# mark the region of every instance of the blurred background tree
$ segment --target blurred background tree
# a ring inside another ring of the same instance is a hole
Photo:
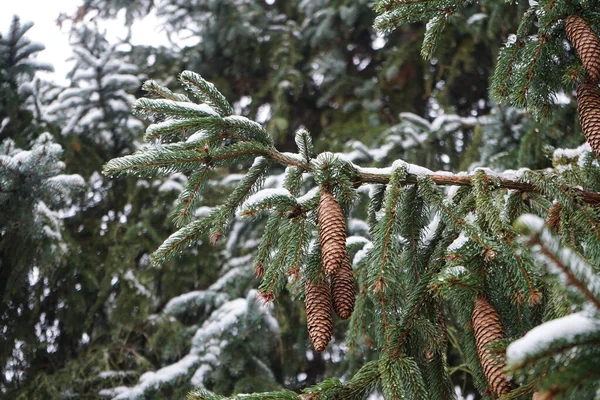
[[[348,322],[337,322],[335,341],[325,353],[314,353],[306,334],[304,308],[284,290],[272,308],[257,307],[252,257],[265,250],[258,246],[261,232],[249,221],[235,221],[228,236],[213,246],[197,241],[178,257],[154,266],[149,257],[174,230],[172,215],[184,222],[209,213],[223,194],[230,194],[253,160],[245,160],[188,177],[178,173],[163,178],[111,179],[100,174],[103,163],[143,147],[144,123],[130,114],[130,106],[143,95],[142,80],[155,80],[144,87],[149,96],[185,101],[185,94],[174,78],[183,70],[193,70],[215,85],[232,105],[233,113],[261,123],[281,151],[296,151],[295,132],[301,127],[311,131],[316,152],[328,150],[360,165],[387,166],[398,158],[435,170],[459,171],[482,167],[505,169],[552,167],[553,149],[581,145],[572,92],[560,97],[561,108],[550,119],[540,123],[528,111],[496,105],[487,93],[495,62],[504,41],[515,31],[529,4],[484,1],[455,12],[428,59],[421,58],[421,44],[427,37],[425,21],[399,27],[385,36],[372,28],[376,15],[369,0],[307,1],[119,0],[83,0],[78,12],[60,17],[72,23],[73,68],[64,87],[35,78],[35,70],[49,70],[33,56],[44,46],[27,42],[27,24],[16,23],[2,30],[0,44],[0,137],[6,157],[17,157],[14,148],[35,149],[42,141],[61,144],[66,173],[80,175],[85,181],[84,189],[73,196],[62,193],[56,203],[61,237],[42,238],[36,235],[43,225],[30,224],[29,239],[36,248],[51,249],[45,240],[58,240],[65,252],[53,253],[53,261],[39,261],[51,255],[23,251],[9,244],[10,230],[41,199],[35,190],[22,191],[18,210],[6,213],[1,222],[3,298],[11,299],[0,311],[2,339],[0,393],[8,398],[183,398],[192,388],[202,386],[222,394],[281,389],[298,390],[332,376],[349,378],[376,353],[365,343],[350,352],[343,338]],[[151,13],[157,15],[164,33],[173,40],[170,47],[134,46],[127,40],[110,44],[98,21],[119,16],[130,25]],[[369,238],[367,199],[362,199],[349,217],[348,230],[354,241],[353,256]],[[458,367],[451,377],[466,395],[477,393],[460,353],[448,354]],[[280,188],[289,176],[283,168],[261,178],[266,188]],[[146,131],[146,136],[159,135],[164,143],[177,140],[179,132],[160,127]],[[186,215],[188,201],[207,206]],[[200,140],[204,132],[189,132],[188,141]],[[47,179],[32,169],[32,181]],[[20,279],[7,278],[17,270]],[[3,164],[2,174],[12,175]]]

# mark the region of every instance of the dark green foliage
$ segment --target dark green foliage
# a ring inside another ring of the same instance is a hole
[[[15,16],[6,32],[0,30],[0,89],[3,93],[0,97],[0,140],[7,138],[17,139],[17,145],[22,146],[26,144],[20,137],[31,139],[32,133],[39,133],[32,121],[32,113],[23,107],[23,99],[28,96],[23,84],[32,80],[37,71],[52,71],[53,67],[49,64],[36,59],[37,54],[45,48],[43,44],[31,41],[26,35],[33,23],[22,23],[19,18]]]
[[[372,195],[370,241],[366,257],[357,263],[357,276],[361,289],[347,339],[355,345],[362,341],[373,343],[379,354],[379,370],[364,388],[380,384],[386,399],[412,395],[427,398],[435,393],[451,397],[449,370],[445,360],[451,343],[446,338],[447,327],[441,308],[445,304],[451,308],[461,340],[457,343],[473,375],[475,387],[484,394],[488,384],[483,376],[470,322],[473,300],[478,293],[488,293],[503,318],[504,334],[515,340],[540,322],[542,290],[547,290],[546,285],[539,277],[539,263],[513,226],[515,219],[524,210],[545,216],[548,208],[525,206],[525,195],[546,206],[552,198],[570,206],[560,225],[575,223],[594,211],[578,198],[578,190],[571,186],[592,172],[596,167],[557,168],[552,171],[529,171],[499,175],[481,169],[469,174],[468,187],[446,196],[439,188],[448,174],[438,174],[402,161],[395,162],[391,169],[363,169],[330,153],[322,153],[309,163],[307,133],[301,130],[296,137],[301,156],[279,152],[273,147],[264,147],[253,166],[221,206],[203,219],[192,222],[166,241],[158,252],[158,258],[175,253],[185,242],[198,240],[201,236],[218,237],[226,223],[223,219],[239,204],[244,215],[255,216],[267,212],[269,216],[257,255],[257,271],[264,280],[260,287],[266,299],[275,299],[286,285],[286,266],[293,271],[292,288],[299,273],[311,281],[320,276],[320,251],[317,245],[306,245],[316,234],[315,207],[316,190],[305,189],[306,196],[293,195],[286,189],[264,189],[242,203],[268,164],[279,163],[308,172],[313,176],[300,185],[299,177],[282,181],[296,192],[308,183],[332,189],[347,211],[356,199],[355,187],[386,178],[385,192],[380,185]],[[141,150],[135,159],[125,157],[111,161],[105,168],[105,173],[138,174],[139,160],[159,161],[162,169],[178,168],[179,156],[185,156],[186,148],[176,144],[160,144]],[[261,146],[259,139],[241,139],[235,134],[229,140],[243,140],[224,147],[233,159],[243,161],[247,153],[238,151],[237,145],[244,144],[249,153]],[[327,380],[313,389],[323,391],[325,396],[344,396],[349,387]],[[187,160],[186,169],[203,168],[208,159],[199,157]],[[372,321],[364,316],[368,311],[379,316]],[[598,245],[597,241],[586,246],[586,254]],[[162,158],[164,149],[174,155],[169,158]],[[522,188],[513,192],[506,190],[512,185]],[[581,288],[585,288],[590,282],[582,282]],[[581,149],[579,157],[587,153]],[[518,388],[514,396],[521,396]],[[586,301],[585,297],[573,301]]]
[[[509,37],[504,37],[505,44],[498,56],[490,86],[491,94],[494,99],[513,107],[524,107],[533,112],[536,117],[548,117],[556,106],[558,95],[573,90],[580,77],[585,76],[582,63],[566,45],[565,20],[569,15],[577,15],[590,22],[597,21],[599,17],[596,2],[578,1],[569,2],[548,0],[530,3],[529,8],[524,10],[522,6],[512,6],[518,13],[520,24]],[[477,2],[449,0],[435,0],[420,2],[398,2],[391,0],[381,0],[376,2],[376,10],[378,14],[375,24],[377,28],[387,32],[401,25],[418,21],[427,21],[427,28],[421,53],[426,58],[431,58],[438,44],[442,39],[444,26],[476,12],[484,12],[491,8],[498,12],[511,12],[506,9],[509,5],[497,5],[492,1]],[[490,24],[493,20],[489,15],[484,15]]]
[[[510,347],[536,326],[573,313],[597,321],[595,279],[600,250],[597,226],[600,184],[597,159],[585,146],[572,150],[584,140],[577,130],[571,90],[584,73],[576,54],[564,44],[564,17],[576,12],[597,28],[596,2],[465,2],[437,0],[416,3],[385,1],[376,3],[377,27],[392,33],[382,38],[371,27],[375,14],[367,1],[160,1],[85,0],[75,19],[76,65],[70,88],[63,90],[37,83],[25,88],[1,86],[9,102],[0,108],[0,116],[18,111],[23,127],[7,126],[18,147],[28,148],[42,127],[49,129],[64,146],[67,171],[81,173],[90,184],[78,212],[65,219],[63,237],[69,250],[58,268],[44,270],[56,295],[34,312],[45,312],[44,326],[60,321],[55,354],[47,350],[53,338],[33,335],[31,325],[23,324],[27,363],[36,367],[6,387],[18,398],[99,397],[182,398],[187,391],[191,399],[250,398],[363,399],[376,392],[390,398],[451,399],[459,385],[464,393],[490,397],[470,321],[475,297],[484,295],[500,314],[507,339],[493,345],[502,354],[508,346],[509,363],[517,388],[508,398],[530,399],[532,391],[556,391],[558,398],[594,397],[599,377],[589,372],[596,361],[596,330],[561,338],[524,357],[511,359]],[[322,356],[309,350],[303,309],[304,281],[320,276],[321,262],[316,210],[321,186],[329,189],[343,208],[358,295],[350,322],[335,321],[335,338]],[[96,31],[76,24],[90,12],[106,18],[125,8],[128,23],[154,10],[175,42],[185,29],[199,44],[169,49],[135,46],[130,53],[119,52]],[[131,91],[139,89],[139,70],[156,80],[143,84],[148,96],[135,102],[135,114],[150,120],[144,136],[149,145],[136,145],[144,130],[124,107],[107,107],[99,97],[131,104]],[[557,203],[550,239],[518,218],[526,212],[545,219]],[[86,74],[92,64],[102,84],[89,95]],[[506,104],[494,104],[488,97],[489,78],[493,97]],[[107,161],[104,179],[96,171]],[[49,101],[53,119],[45,121]],[[32,261],[21,258],[26,270]]]
[[[46,359],[52,348],[58,345],[59,322],[65,314],[59,309],[48,312],[66,299],[59,291],[50,296],[50,288],[60,276],[59,270],[67,261],[68,252],[63,235],[63,224],[59,211],[73,204],[72,196],[86,187],[80,175],[62,175],[65,166],[61,159],[63,151],[61,146],[55,143],[50,133],[44,133],[33,142],[30,150],[25,151],[17,148],[11,139],[5,139],[0,145],[0,205],[3,211],[0,221],[0,291],[1,295],[0,322],[3,333],[1,341],[0,363],[8,367],[0,379],[0,387],[3,391],[18,387],[21,379],[27,379],[31,376],[22,376],[24,371],[37,369],[37,365],[31,368],[30,364]],[[34,326],[46,333],[35,337]],[[18,319],[22,322],[16,325],[12,322]]]

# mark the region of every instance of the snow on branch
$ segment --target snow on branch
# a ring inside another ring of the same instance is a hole
[[[537,254],[541,262],[548,266],[550,272],[559,276],[563,284],[575,287],[589,301],[600,311],[600,277],[596,274],[591,266],[574,251],[567,247],[562,246],[559,239],[553,236],[540,217],[532,214],[524,214],[515,221],[515,228],[519,230],[523,233],[529,235],[529,243],[534,254]]]
[[[226,294],[217,292],[212,290],[200,290],[190,292],[171,298],[164,308],[163,313],[167,314],[178,315],[182,314],[190,310],[190,308],[204,306],[205,310],[215,306],[219,306],[226,302],[227,298]]]
[[[169,384],[173,384],[177,382],[178,378],[188,375],[190,370],[200,362],[200,357],[193,354],[188,354],[176,363],[167,366],[156,371],[150,371],[145,373],[141,376],[137,385],[123,390],[113,400],[129,400],[143,398],[145,394],[151,390],[158,390],[162,385]]]
[[[509,367],[515,366],[525,361],[529,356],[533,356],[540,352],[546,351],[553,343],[563,341],[572,341],[575,337],[600,330],[600,320],[591,317],[584,312],[580,312],[544,323],[532,329],[524,336],[509,345],[507,349],[507,363]]]
[[[407,163],[402,160],[396,160],[391,167],[381,168],[366,168],[351,164],[355,171],[354,182],[356,187],[365,184],[388,184],[392,173],[395,169],[402,165],[407,167],[407,175],[401,180],[401,184],[416,184],[420,177],[426,176],[439,186],[473,186],[473,180],[475,173],[482,171],[491,178],[495,179],[498,188],[517,190],[523,192],[539,193],[541,191],[532,183],[522,178],[523,172],[542,173],[528,170],[508,171],[498,174],[488,169],[477,169],[470,173],[452,173],[445,171],[431,171],[418,165]],[[586,203],[593,205],[600,204],[600,193],[593,192],[584,190],[578,187],[568,186],[562,186],[563,191],[570,193],[575,197]],[[310,171],[314,168],[313,164],[299,163],[297,159],[289,157],[282,153],[275,151],[271,151],[270,156],[281,164],[298,166]]]

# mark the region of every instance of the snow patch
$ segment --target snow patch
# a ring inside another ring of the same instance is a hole
[[[354,266],[358,266],[364,258],[368,255],[370,251],[373,247],[373,243],[369,241],[369,242],[365,244],[363,248],[358,251],[355,255],[353,259],[353,264]]]
[[[176,363],[169,365],[154,372],[150,371],[145,373],[141,376],[137,385],[122,391],[114,400],[125,400],[134,399],[137,397],[142,397],[147,391],[158,389],[161,385],[175,383],[176,379],[189,374],[190,369],[197,365],[200,359],[197,355],[188,354]]]
[[[524,361],[527,357],[545,349],[555,341],[562,340],[571,340],[578,335],[590,333],[600,329],[600,321],[587,315],[583,312],[579,312],[541,324],[529,331],[526,335],[509,345],[507,349],[507,364],[510,366]]]
[[[447,252],[454,252],[458,250],[464,246],[469,240],[469,239],[465,234],[464,232],[461,232],[457,238],[447,247]]]
[[[270,198],[281,197],[287,197],[295,201],[294,197],[291,194],[287,189],[283,188],[271,188],[267,189],[263,189],[252,195],[244,202],[241,208],[244,209],[252,208],[265,200]]]

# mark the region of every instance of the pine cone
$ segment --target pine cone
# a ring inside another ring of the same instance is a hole
[[[317,210],[321,249],[322,258],[326,273],[330,276],[334,276],[337,271],[344,261],[348,257],[346,249],[346,230],[343,213],[341,207],[331,193],[325,190],[321,190],[321,196]]]
[[[595,34],[584,19],[575,15],[570,15],[566,20],[566,34],[567,38],[574,46],[586,70],[588,75],[594,83],[598,82],[600,75],[600,42]]]
[[[534,392],[532,396],[532,400],[551,400],[555,398],[556,396],[555,394],[550,391],[551,392]]]
[[[324,351],[332,336],[333,328],[333,319],[330,289],[327,281],[324,277],[321,284],[316,284],[310,283],[307,278],[305,289],[306,292],[305,301],[308,333],[314,348],[318,352]]]
[[[477,349],[478,354],[484,374],[489,384],[491,389],[497,396],[501,396],[507,393],[511,390],[511,384],[504,372],[505,363],[501,356],[493,353],[488,346],[493,342],[504,337],[502,325],[497,311],[482,297],[477,297],[471,320],[473,326]]]
[[[597,84],[589,83],[583,83],[578,86],[577,91],[578,110],[580,122],[582,129],[587,141],[595,152],[600,155],[600,88],[598,88]]]
[[[560,202],[556,202],[558,203],[553,204],[548,211],[547,217],[546,220],[546,224],[553,229],[557,229],[558,228],[560,224],[562,208],[562,204]]]
[[[332,289],[333,307],[338,316],[343,319],[348,319],[351,315],[353,311],[355,302],[355,285],[353,271],[347,255],[344,262],[332,279]]]

